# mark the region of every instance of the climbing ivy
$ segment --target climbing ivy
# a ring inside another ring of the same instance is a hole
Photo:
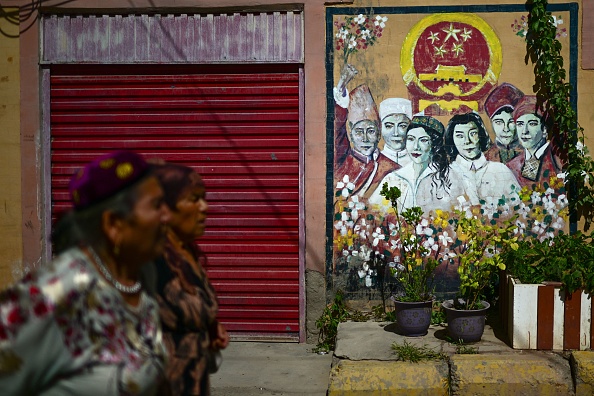
[[[540,104],[544,106],[553,121],[552,130],[549,134],[551,140],[560,150],[559,154],[565,160],[566,178],[566,185],[568,186],[570,207],[573,221],[583,220],[587,230],[594,219],[594,163],[584,143],[584,129],[578,124],[577,113],[570,103],[572,85],[566,82],[567,77],[561,53],[562,46],[556,37],[557,32],[552,15],[547,9],[548,0],[528,0],[526,4],[529,8],[527,43],[528,58],[534,63],[535,83],[534,89]]]

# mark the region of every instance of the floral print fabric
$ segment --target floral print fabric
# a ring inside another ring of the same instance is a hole
[[[0,395],[151,395],[157,393],[157,386],[162,381],[166,356],[159,324],[157,306],[154,300],[143,292],[138,306],[132,307],[126,304],[120,293],[103,279],[85,254],[79,248],[73,248],[58,256],[53,262],[26,276],[19,282],[0,293]]]
[[[182,245],[173,232],[169,232],[164,258],[156,263],[157,283],[156,297],[159,304],[165,342],[170,356],[166,375],[173,395],[209,395],[209,383],[207,371],[207,358],[211,341],[209,330],[215,328],[218,305],[215,293],[200,262],[198,253],[194,245],[182,249]],[[192,251],[192,257],[187,251]]]

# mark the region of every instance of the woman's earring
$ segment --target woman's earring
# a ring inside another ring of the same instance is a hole
[[[114,245],[113,252],[116,257],[118,257],[120,253],[120,249],[119,244],[115,244],[117,245]]]

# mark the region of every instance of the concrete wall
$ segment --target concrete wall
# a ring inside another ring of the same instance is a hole
[[[22,255],[21,172],[20,129],[20,71],[19,26],[4,18],[0,18],[0,182],[0,286],[14,280],[13,269],[20,266]],[[17,9],[6,8],[0,11],[14,15]]]

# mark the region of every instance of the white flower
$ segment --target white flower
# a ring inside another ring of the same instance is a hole
[[[361,246],[361,249],[359,253],[359,257],[364,261],[369,261],[370,259],[371,249],[366,246]]]
[[[565,194],[561,194],[557,199],[557,204],[559,207],[559,209],[561,209],[567,206],[568,204],[567,196]]]
[[[348,204],[349,208],[351,208],[352,209],[351,214],[352,219],[355,221],[358,219],[359,215],[358,211],[364,209],[365,207],[364,203],[360,202],[359,203],[359,198],[357,195],[353,195],[350,200]]]
[[[545,225],[541,223],[537,220],[535,220],[532,230],[533,233],[537,234],[541,234],[546,231],[546,229]]]
[[[390,249],[393,251],[400,248],[400,240],[398,240],[390,239],[389,244],[390,242]]]
[[[366,22],[366,18],[363,14],[359,14],[355,19],[355,22],[359,24],[364,24]]]
[[[441,242],[443,246],[448,246],[451,242],[452,244],[453,240],[449,235],[447,231],[444,231],[438,238],[440,242]]]
[[[373,246],[377,246],[381,240],[382,241],[385,240],[385,235],[382,233],[381,228],[378,227],[374,233],[372,235],[373,239],[374,238],[373,242]]]
[[[360,278],[364,278],[367,274],[366,275],[366,271],[362,270],[358,270],[358,274]]]
[[[365,283],[366,287],[371,287],[372,285],[372,281],[371,276],[367,275],[365,279]]]
[[[353,37],[351,37],[349,41],[348,48],[351,49],[355,48],[356,46],[356,39]]]
[[[397,223],[390,223],[388,224],[389,234],[391,236],[396,236],[398,233],[399,228],[399,224]]]
[[[346,198],[347,198],[354,189],[355,185],[349,181],[349,176],[345,174],[342,180],[342,181],[337,182],[336,188],[337,190],[341,190],[342,188],[342,196]]]
[[[563,218],[562,217],[558,217],[551,223],[551,227],[552,227],[559,230],[565,227],[565,222]]]
[[[385,26],[385,22],[389,19],[387,17],[383,17],[379,15],[377,15],[375,19],[374,24],[375,26],[379,26],[382,28],[386,27]]]

